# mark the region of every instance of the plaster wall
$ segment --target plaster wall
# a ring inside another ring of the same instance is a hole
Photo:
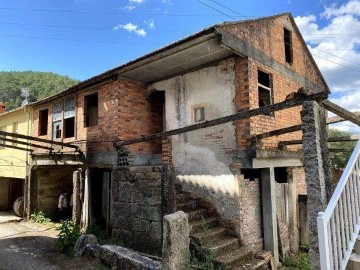
[[[220,214],[227,220],[237,219],[239,214],[239,205],[238,201],[239,191],[239,185],[229,166],[232,164],[232,155],[236,147],[235,138],[235,128],[232,122],[218,126],[178,135],[172,137],[172,154],[175,173],[184,190],[194,192],[213,201]],[[236,112],[233,100],[235,96],[235,82],[234,59],[223,60],[218,64],[166,80],[158,82],[148,86],[148,91],[165,91],[165,119],[166,131],[194,124],[193,113],[194,107],[204,106],[205,110],[205,119],[209,120],[229,115]]]

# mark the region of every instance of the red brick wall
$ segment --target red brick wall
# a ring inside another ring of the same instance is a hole
[[[141,84],[131,81],[119,80],[101,86],[79,92],[76,96],[76,133],[74,138],[63,139],[63,142],[75,143],[81,147],[82,151],[99,152],[115,151],[112,142],[115,141],[132,139],[162,131],[162,120],[158,118],[163,116],[153,112],[152,106],[145,87]],[[84,96],[98,91],[98,125],[91,127],[84,127]],[[41,138],[52,139],[52,110],[54,102],[59,101],[60,99],[34,107],[34,114],[33,135],[38,137],[39,113],[40,109],[49,108],[48,133],[46,136],[41,136]],[[133,154],[138,153],[161,153],[161,143],[157,142],[144,142],[127,147]],[[36,149],[35,153],[42,152]]]
[[[286,63],[285,58],[283,38],[283,29],[285,25],[291,25],[286,16],[276,18],[247,23],[243,23],[239,26],[235,24],[223,27],[225,30],[250,43],[265,54],[285,67],[294,71],[299,78],[305,78],[313,83],[317,84],[320,88],[325,89],[324,85],[304,48],[300,38],[293,29],[292,31],[293,53],[293,64]],[[303,86],[292,79],[251,58],[242,58],[240,57],[236,59],[235,70],[236,73],[235,86],[236,95],[234,101],[237,109],[253,109],[258,108],[258,87],[257,74],[258,70],[271,74],[273,93],[273,102],[277,103],[285,100],[288,95],[296,91]],[[254,135],[259,134],[273,130],[300,124],[300,116],[301,106],[275,112],[275,115],[263,115],[239,121],[236,122],[236,137],[238,150],[245,150],[249,148],[251,139]],[[276,148],[279,140],[301,139],[301,132],[293,133],[261,140],[256,147],[262,149]],[[297,149],[295,146],[290,149]]]

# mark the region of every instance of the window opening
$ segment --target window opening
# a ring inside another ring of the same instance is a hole
[[[84,110],[85,121],[84,125],[85,127],[89,127],[96,126],[98,123],[98,93],[95,93],[84,97],[85,107],[84,105],[85,112]]]
[[[41,136],[47,135],[48,129],[48,109],[44,109],[44,110],[39,111],[39,126],[38,135]]]
[[[75,136],[75,98],[73,97],[71,98],[69,98],[65,99],[64,106],[64,138],[70,138]]]
[[[203,107],[196,107],[198,108],[194,108],[193,115],[194,113],[194,122],[200,122],[205,121],[205,108]]]
[[[259,70],[258,71],[258,99],[259,107],[267,106],[272,104],[272,97],[271,78],[270,74],[268,74]]]
[[[289,30],[285,28],[284,29],[284,39],[285,55],[285,59],[287,63],[292,64],[293,60],[292,40],[292,32]]]
[[[62,102],[58,102],[54,104],[53,115],[53,138],[57,139],[61,138],[62,134]]]

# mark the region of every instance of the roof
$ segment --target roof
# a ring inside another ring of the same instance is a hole
[[[306,51],[317,70],[324,84],[329,92],[326,82],[316,64],[291,14],[289,13],[282,13],[280,14],[253,19],[230,22],[224,22],[210,26],[196,33],[133,60],[85,80],[61,92],[31,104],[38,105],[65,95],[73,93],[108,80],[115,80],[119,75],[123,77],[147,83],[162,79],[172,75],[187,72],[193,68],[219,60],[235,54],[236,53],[220,43],[221,34],[218,30],[223,26],[253,22],[275,18],[283,16],[289,16],[293,25],[295,30],[299,35]]]

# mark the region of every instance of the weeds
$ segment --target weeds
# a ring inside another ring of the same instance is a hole
[[[308,256],[308,254],[302,253],[301,255],[284,258],[283,263],[283,267],[284,265],[285,269],[304,270],[312,270],[310,260]]]
[[[80,229],[80,228],[71,221],[69,220],[63,220],[65,221],[61,221],[60,226],[56,229],[59,231],[58,248],[63,252],[67,254],[72,256],[73,255],[73,251],[76,241],[80,235],[81,234]]]
[[[48,219],[42,211],[37,212],[39,213],[35,213],[31,214],[30,219],[32,222],[37,223],[44,224],[52,222],[51,221],[49,217]]]

